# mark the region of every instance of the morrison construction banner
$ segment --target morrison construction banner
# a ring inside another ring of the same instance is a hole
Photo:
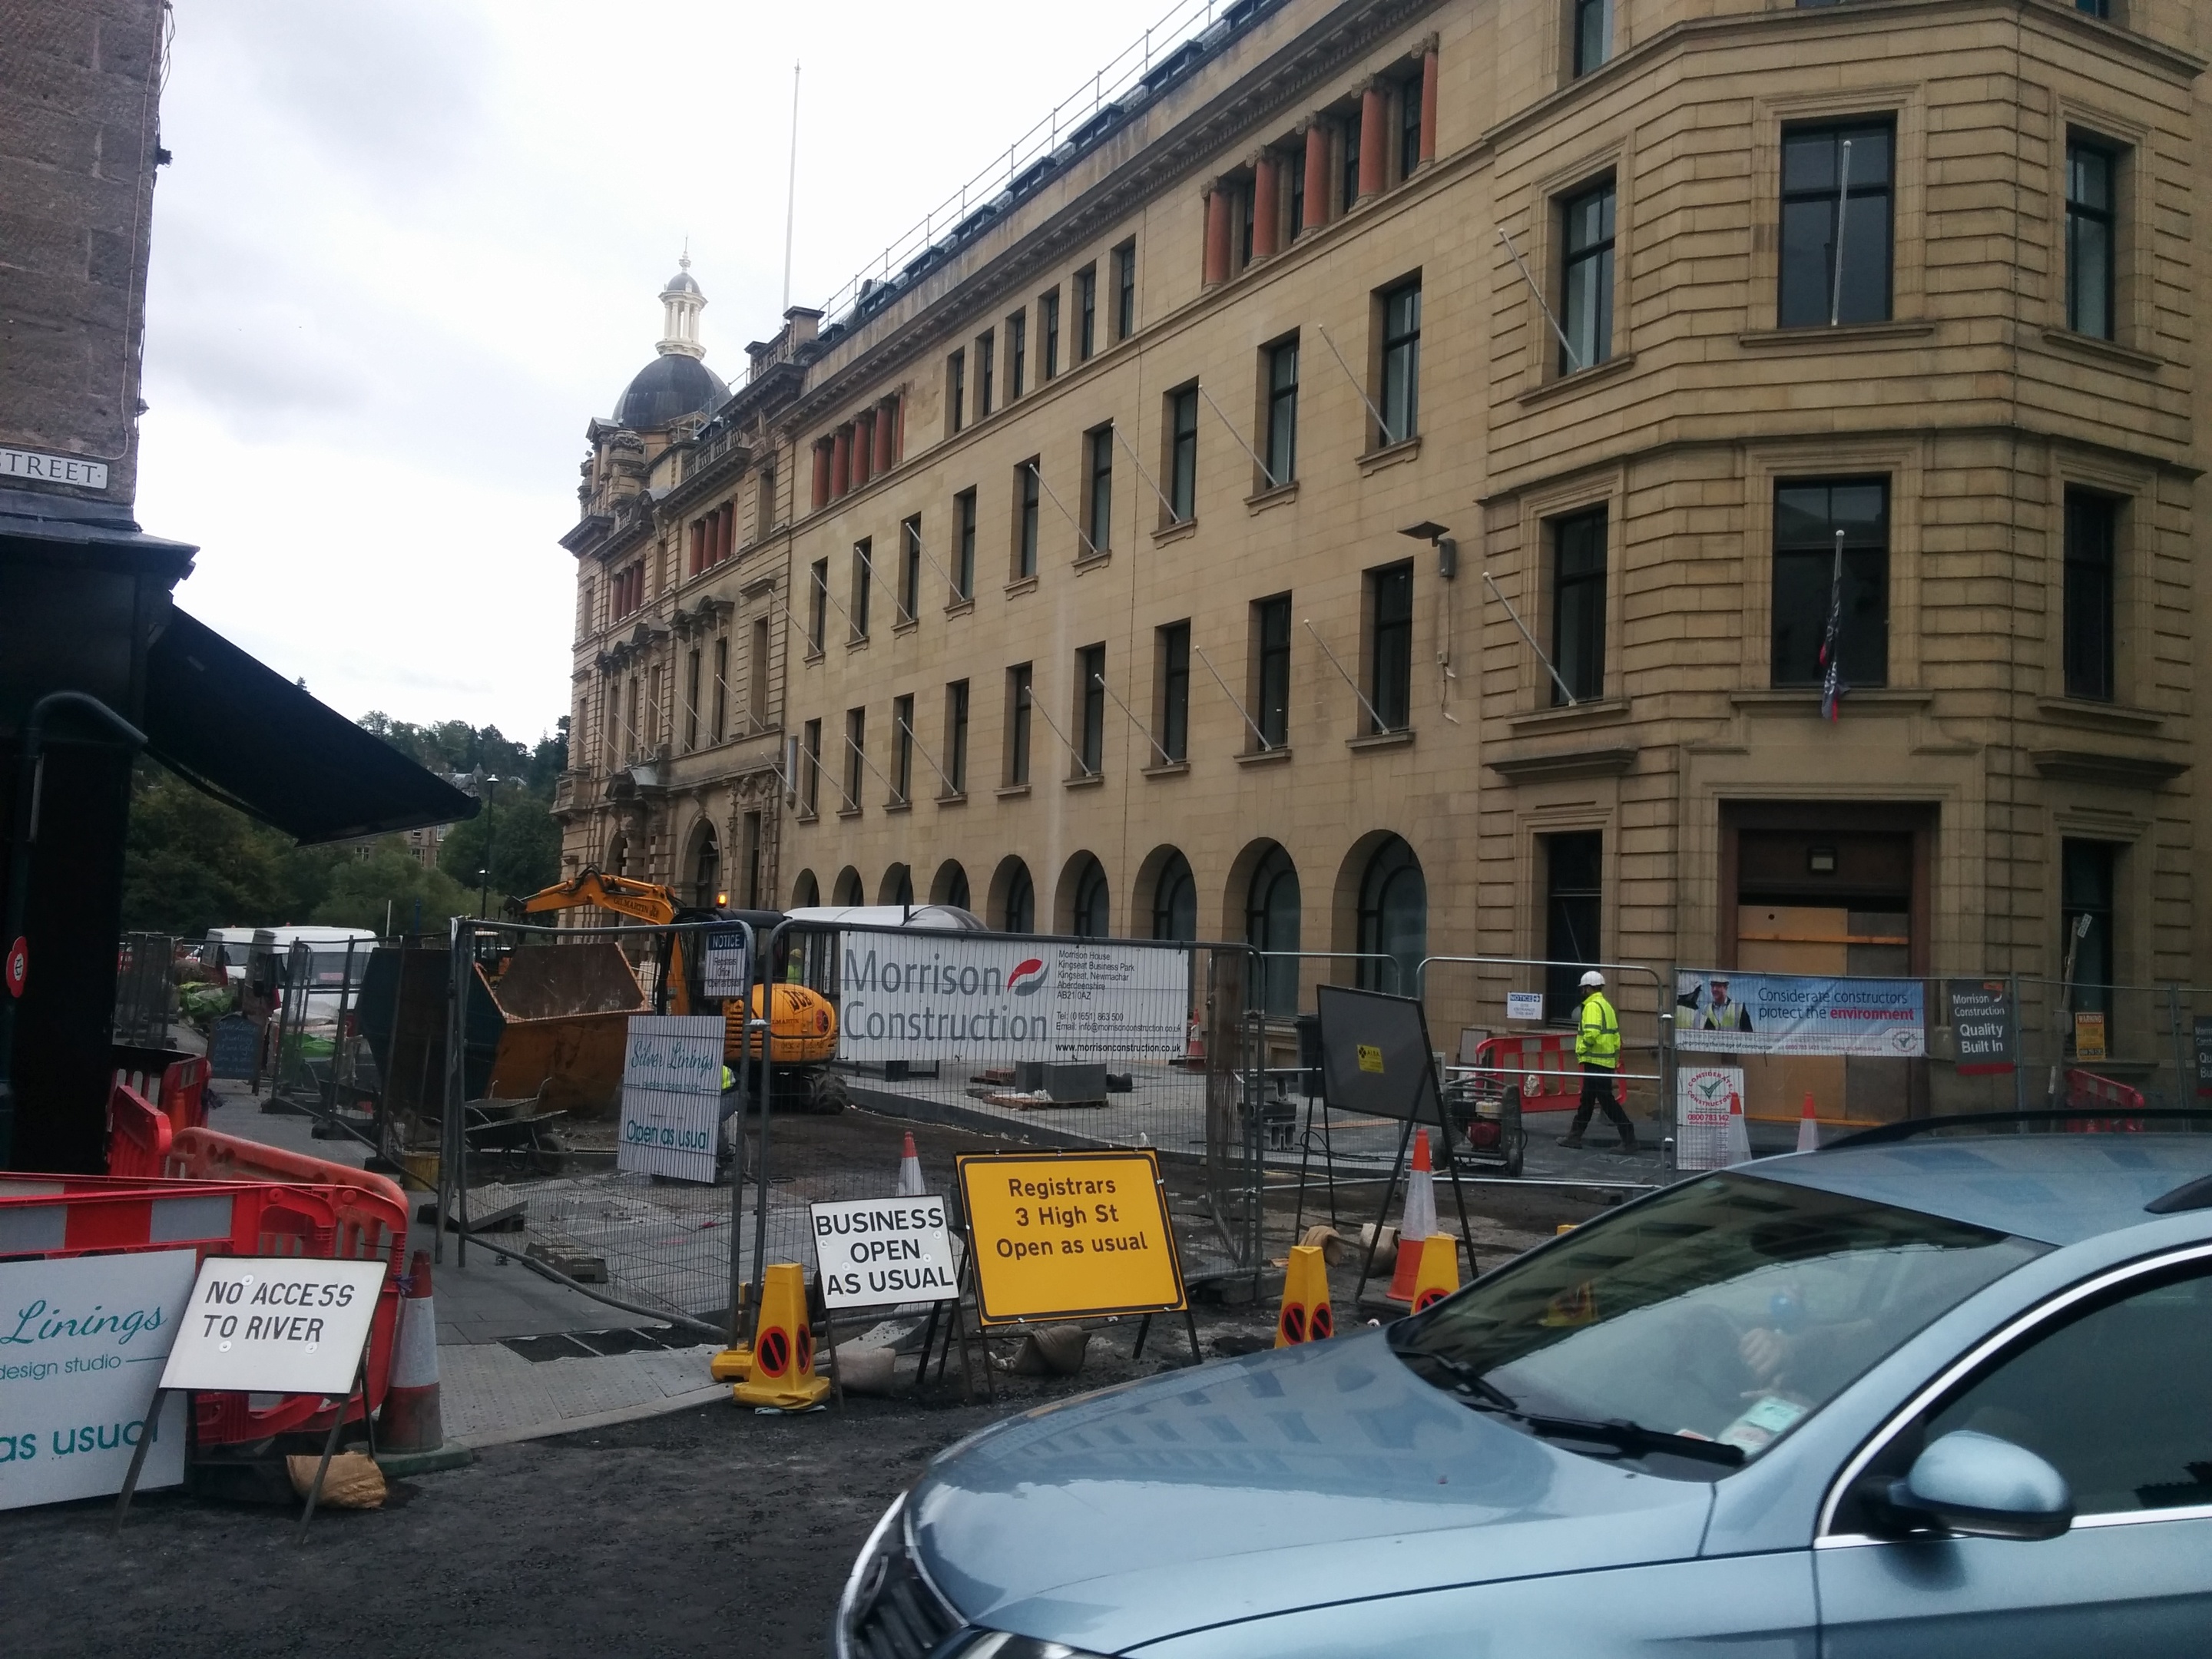
[[[1675,1045],[1679,1050],[1749,1054],[1820,1054],[1913,1058],[1925,1054],[1925,994],[1921,981],[1811,976],[1711,970],[1678,972]]]
[[[839,1057],[852,1061],[1102,1061],[1178,1056],[1183,1053],[1189,1007],[1189,952],[1098,941],[1005,940],[994,936],[917,931],[896,934],[846,933],[841,940]]]

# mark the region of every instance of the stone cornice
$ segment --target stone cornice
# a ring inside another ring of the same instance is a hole
[[[2031,750],[2028,758],[2039,775],[2045,778],[2142,791],[2154,791],[2182,776],[2191,769],[2189,763],[2130,756],[2108,750]]]
[[[1632,769],[1641,750],[1634,744],[1619,743],[1585,748],[1524,752],[1492,758],[1486,763],[1511,784],[1564,779],[1622,775]]]

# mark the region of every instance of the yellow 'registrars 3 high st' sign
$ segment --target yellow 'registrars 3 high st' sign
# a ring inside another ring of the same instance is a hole
[[[958,1176],[977,1276],[981,1316],[985,1324],[1179,1310],[1186,1306],[1186,1295],[1155,1155],[1148,1151],[963,1157],[958,1160]]]

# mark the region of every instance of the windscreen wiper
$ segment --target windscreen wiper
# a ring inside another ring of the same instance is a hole
[[[1741,1447],[1691,1435],[1654,1430],[1625,1419],[1601,1420],[1548,1416],[1540,1413],[1514,1413],[1534,1434],[1546,1438],[1580,1440],[1613,1447],[1629,1455],[1654,1452],[1733,1468],[1747,1461]]]
[[[1428,1348],[1410,1346],[1395,1349],[1401,1355],[1432,1363],[1455,1380],[1460,1390],[1474,1396],[1470,1403],[1518,1418],[1523,1416],[1516,1400],[1487,1379],[1486,1374],[1480,1369],[1453,1357]]]

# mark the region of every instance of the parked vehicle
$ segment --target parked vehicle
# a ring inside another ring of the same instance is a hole
[[[203,965],[221,969],[233,987],[244,983],[257,954],[268,963],[264,971],[274,1008],[280,1002],[295,945],[306,945],[311,954],[306,1023],[329,1025],[337,1018],[343,986],[348,1006],[356,1000],[377,937],[372,928],[289,925],[274,927],[221,927],[210,929],[198,952]]]
[[[836,1620],[836,1651],[845,1659],[1062,1659],[1138,1652],[1154,1659],[1727,1653],[2175,1656],[2204,1651],[2212,1601],[2212,1140],[2186,1133],[1875,1135],[1855,1144],[1687,1179],[1561,1237],[1393,1327],[1164,1376],[1010,1419],[945,1452],[880,1522],[854,1568]]]

